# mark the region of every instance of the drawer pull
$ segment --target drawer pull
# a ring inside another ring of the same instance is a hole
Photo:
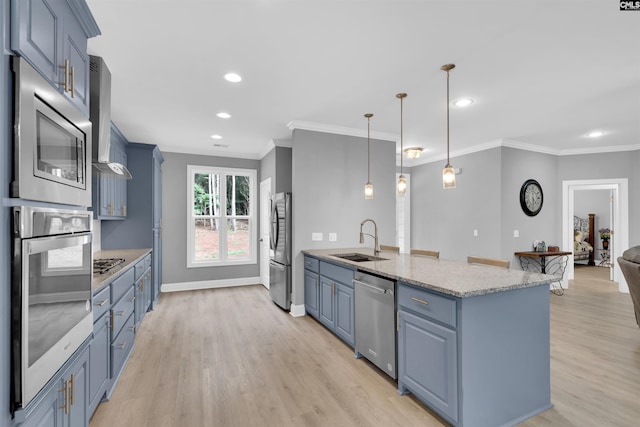
[[[130,326],[128,329],[129,331],[134,332],[135,330],[135,326]]]
[[[126,311],[124,310],[117,312],[116,314],[119,316],[123,317],[125,315]]]
[[[130,301],[130,302],[134,302],[135,300],[135,296],[131,298]]]
[[[120,345],[118,347],[119,350],[124,350],[126,346],[127,343],[125,343],[127,342],[123,343]]]
[[[97,304],[96,305],[100,307],[104,306],[104,305],[110,300],[106,299],[101,302]]]
[[[429,305],[429,302],[415,297],[412,297],[411,299],[416,302],[425,305]]]

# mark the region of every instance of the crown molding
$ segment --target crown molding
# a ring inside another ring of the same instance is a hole
[[[255,153],[243,153],[209,149],[203,149],[191,147],[177,146],[158,146],[162,153],[172,153],[183,154],[202,155],[216,157],[241,158],[242,159],[258,160],[262,159]]]
[[[366,138],[367,136],[367,131],[363,129],[359,129],[340,126],[330,125],[312,122],[293,120],[286,126],[292,131],[297,129],[327,133]],[[370,135],[371,139],[383,140],[397,142],[399,141],[399,135],[373,131]]]
[[[574,149],[569,149],[561,150],[560,156],[574,155],[587,154],[600,154],[605,153],[620,152],[633,151],[640,150],[640,144],[636,144],[632,145],[615,146],[599,147],[582,148]]]
[[[88,6],[84,0],[66,0],[72,12],[76,17],[80,23],[81,26],[88,38],[95,37],[102,34]]]
[[[292,140],[288,139],[271,139],[266,145],[263,150],[258,153],[258,159],[262,159],[270,152],[277,147],[292,148]]]

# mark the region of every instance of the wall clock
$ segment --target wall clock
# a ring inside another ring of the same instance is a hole
[[[536,216],[541,210],[543,202],[543,192],[539,183],[535,179],[530,179],[525,181],[521,188],[520,195],[520,202],[522,209],[527,216]]]

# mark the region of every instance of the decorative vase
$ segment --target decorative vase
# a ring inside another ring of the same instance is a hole
[[[607,239],[603,239],[602,241],[602,245],[603,249],[608,250],[609,244],[609,240]]]

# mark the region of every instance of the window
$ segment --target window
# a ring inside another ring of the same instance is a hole
[[[188,165],[188,192],[189,196],[187,234],[188,243],[187,256],[187,267],[203,267],[239,264],[253,264],[257,263],[256,248],[256,225],[254,196],[256,192],[256,171],[248,169],[235,169]]]

